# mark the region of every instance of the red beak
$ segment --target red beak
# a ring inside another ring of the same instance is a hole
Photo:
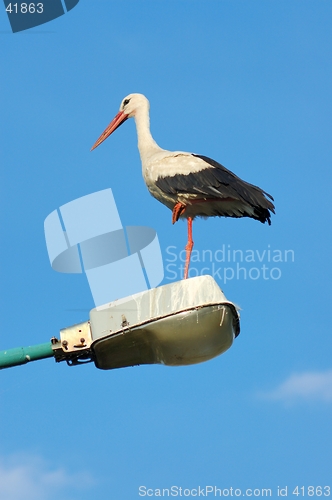
[[[109,136],[123,123],[128,119],[128,115],[121,111],[120,111],[111,122],[101,135],[94,144],[91,149],[91,151],[97,147]]]

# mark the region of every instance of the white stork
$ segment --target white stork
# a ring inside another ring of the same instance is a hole
[[[149,101],[144,95],[135,93],[129,95],[123,99],[118,113],[95,143],[91,150],[97,147],[125,121],[132,116],[135,120],[138,138],[138,147],[141,159],[144,180],[151,195],[172,210],[172,221],[173,225],[179,218],[186,218],[188,226],[188,241],[186,247],[186,258],[184,278],[188,277],[190,258],[193,246],[192,231],[192,221],[196,216],[207,217],[217,216],[234,217],[249,217],[264,223],[271,224],[270,211],[274,213],[273,197],[258,187],[244,181],[217,162],[205,156],[180,151],[172,152],[160,148],[154,140],[150,132],[149,109]]]

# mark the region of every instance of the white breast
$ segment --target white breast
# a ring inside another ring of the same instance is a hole
[[[171,152],[164,150],[159,150],[159,151],[150,156],[141,155],[143,177],[150,193],[157,199],[171,209],[173,209],[175,203],[181,201],[186,204],[196,197],[195,195],[186,196],[185,194],[179,195],[172,195],[166,194],[157,187],[156,184],[157,179],[161,177],[171,177],[175,175],[186,175],[197,172],[209,167],[209,165],[201,159],[193,156],[189,153],[181,152]]]

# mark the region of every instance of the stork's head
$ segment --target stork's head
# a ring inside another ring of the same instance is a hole
[[[114,118],[108,126],[97,140],[91,149],[92,150],[96,148],[123,123],[129,118],[134,117],[139,110],[146,110],[147,113],[149,109],[149,102],[147,98],[142,94],[134,93],[135,94],[130,94],[123,99],[121,103],[119,112]]]
[[[137,110],[141,109],[145,109],[149,110],[149,102],[147,98],[142,94],[134,93],[136,94],[130,94],[122,100],[120,107],[120,113],[121,111],[126,114],[127,114],[128,118],[136,116],[135,115]]]

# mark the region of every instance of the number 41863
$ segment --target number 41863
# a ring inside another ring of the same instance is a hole
[[[293,490],[292,494],[298,496],[330,496],[331,490],[330,486],[315,486],[317,487],[312,486],[304,487],[305,486],[298,487],[300,486],[295,486],[297,487]]]
[[[30,14],[37,13],[42,13],[43,11],[43,3],[20,3],[22,4],[14,3],[15,4],[9,3],[7,7],[6,6],[6,11],[10,13],[23,13],[21,14],[30,13]]]

